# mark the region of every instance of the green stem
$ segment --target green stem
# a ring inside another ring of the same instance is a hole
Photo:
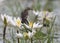
[[[18,42],[19,43],[19,38],[18,39],[17,38]],[[18,33],[19,33],[18,29],[17,32]]]
[[[31,37],[31,43],[33,43],[33,39]]]
[[[3,43],[5,43],[5,36],[6,30],[6,26],[4,26],[3,35]]]
[[[25,43],[27,43],[27,40],[25,40]]]

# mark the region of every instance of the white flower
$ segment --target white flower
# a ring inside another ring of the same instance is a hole
[[[38,23],[34,23],[33,26],[33,28],[40,28],[44,25],[41,25]]]
[[[12,26],[16,26],[15,21],[12,19],[10,19],[10,23]]]
[[[21,20],[18,16],[18,18],[14,18],[14,24],[18,27],[22,26],[21,25]]]
[[[1,18],[4,22],[4,16],[7,20],[7,15],[6,14],[2,15],[1,13]]]
[[[31,38],[32,38],[34,34],[32,32],[28,32],[28,37]]]
[[[15,26],[16,26],[16,24],[12,16],[9,16],[5,14],[3,16],[1,13],[1,18],[4,23],[4,18],[6,18],[7,23],[10,27],[10,25]]]
[[[5,14],[3,16],[1,13],[1,18],[3,22],[5,17],[6,20],[8,24],[9,23],[10,25],[10,20],[13,18]]]
[[[34,30],[31,31],[33,32],[27,31],[29,32],[25,32],[23,33],[24,37],[32,38],[35,34],[37,32]]]
[[[50,22],[54,16],[52,15],[54,15],[53,12],[44,11],[40,11],[38,15],[38,18],[36,18],[40,21],[43,21],[43,18],[45,18],[49,20]]]
[[[11,16],[9,16],[5,14],[3,16],[1,13],[1,18],[4,22],[4,18],[6,18],[7,23],[14,26],[20,27],[21,25],[21,20],[18,16],[18,18],[14,17],[14,18]]]
[[[50,12],[46,11],[37,11],[33,10],[33,13],[39,17],[36,19],[40,20],[44,20],[42,19]]]
[[[29,25],[24,24],[26,25],[25,26],[29,29],[32,29],[30,28],[35,29],[40,28],[44,25],[42,25],[38,23],[29,22]]]
[[[36,32],[36,30],[32,29],[32,33],[35,34]]]
[[[23,38],[23,34],[21,33],[16,33],[16,37],[19,38]]]
[[[51,21],[51,19],[52,21],[55,16],[53,12],[49,12],[46,18],[47,19]]]
[[[39,18],[50,17],[51,18],[53,14],[53,12],[43,11],[37,11],[33,10],[33,12],[36,16],[37,14]]]
[[[40,11],[39,15],[37,16],[41,18],[48,17],[46,16],[50,13],[47,11]]]
[[[32,12],[36,15],[40,14],[39,13],[39,11],[32,10],[34,11]]]
[[[28,37],[31,38],[35,35],[36,32],[33,28],[32,32],[28,32]]]

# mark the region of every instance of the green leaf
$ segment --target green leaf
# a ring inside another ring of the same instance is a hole
[[[48,35],[49,33],[50,35],[53,28],[56,17],[56,15],[51,24],[51,26],[48,31]]]
[[[6,27],[7,25],[7,20],[5,16],[4,18],[4,23]]]
[[[40,31],[35,34],[36,39],[42,39],[47,35]]]
[[[47,43],[51,43],[51,39],[49,38],[48,37]]]
[[[45,26],[49,27],[50,22],[51,21],[45,18],[43,20],[43,26]]]
[[[5,39],[6,43],[10,43],[12,42],[8,40],[10,39]]]

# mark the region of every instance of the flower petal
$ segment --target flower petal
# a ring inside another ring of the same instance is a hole
[[[1,14],[1,18],[4,22],[4,15]]]
[[[17,20],[15,17],[14,20],[14,21],[17,27],[18,25],[19,29],[21,25],[21,20],[18,16]]]
[[[44,25],[41,25],[38,23],[34,23],[33,26],[33,28],[40,28]]]
[[[32,27],[27,26],[29,25],[24,24],[25,27],[29,29]]]
[[[19,38],[23,38],[23,34],[19,33],[16,33],[16,37]]]
[[[28,32],[28,37],[31,38],[32,38],[33,34],[32,32]]]
[[[39,13],[39,11],[32,10],[34,11],[32,12],[36,15],[40,14]]]

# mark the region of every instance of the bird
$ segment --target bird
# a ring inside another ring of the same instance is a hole
[[[21,12],[21,20],[22,18],[21,23],[29,24],[27,19],[28,15],[28,11],[33,9],[28,7],[26,8],[24,8],[26,9]]]

